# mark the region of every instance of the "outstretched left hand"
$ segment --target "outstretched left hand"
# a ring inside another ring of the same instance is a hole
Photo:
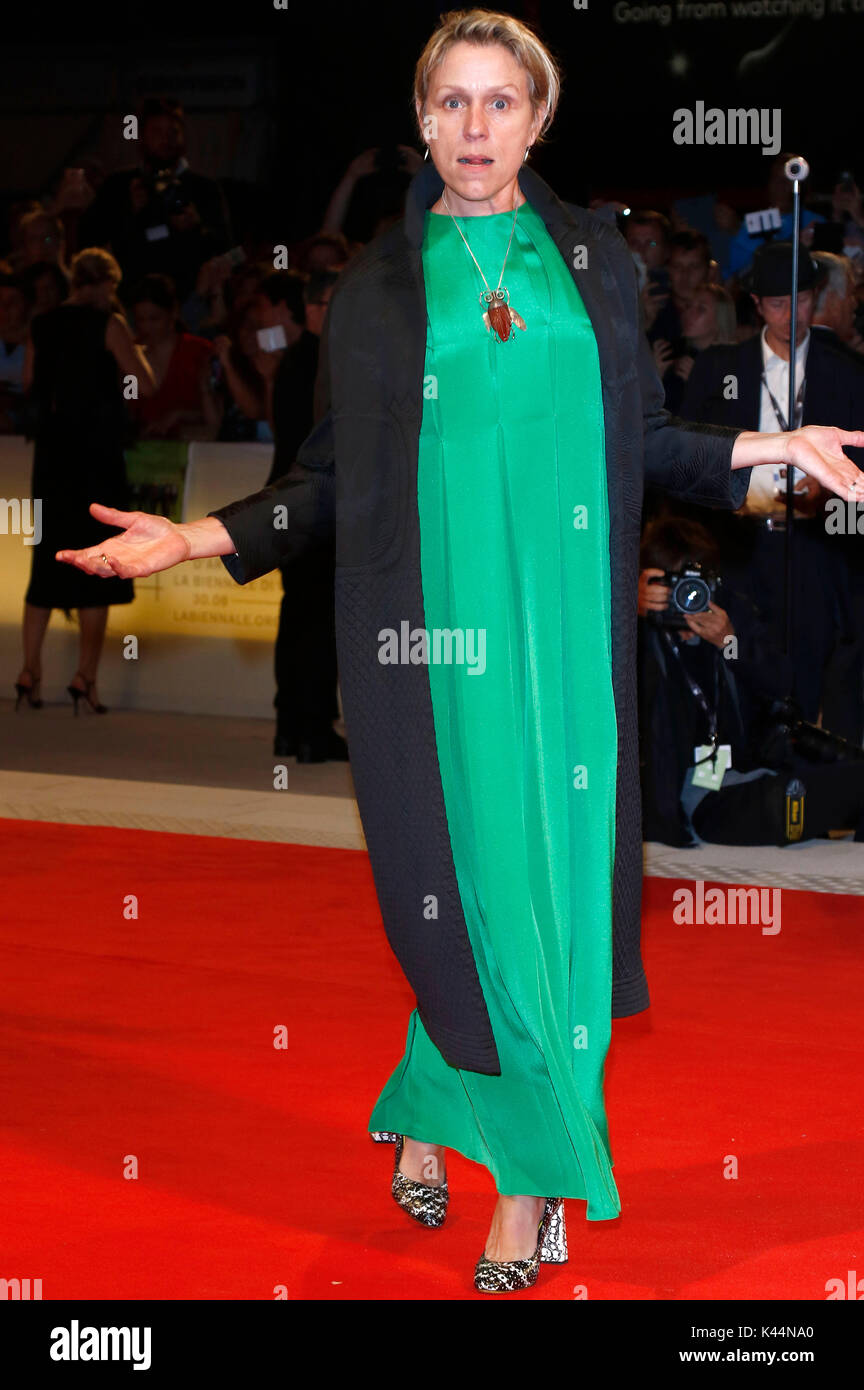
[[[847,501],[864,501],[864,474],[843,452],[844,447],[864,447],[864,431],[850,431],[830,426],[808,425],[787,433],[785,437],[785,462],[801,469],[831,491]]]

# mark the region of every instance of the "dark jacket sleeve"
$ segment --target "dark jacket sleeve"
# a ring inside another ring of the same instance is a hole
[[[731,452],[740,429],[684,420],[671,415],[664,407],[664,392],[646,336],[640,332],[638,368],[642,393],[646,484],[659,488],[682,500],[702,506],[734,510],[743,503],[749,486],[751,468],[731,470]]]
[[[321,342],[318,376],[315,387],[315,414],[317,422],[300,447],[294,464],[285,474],[260,491],[208,513],[222,521],[233,541],[236,553],[220,557],[229,573],[240,584],[246,584],[297,557],[333,535],[335,528],[335,480],[333,422],[329,402],[329,354],[327,349],[328,313]]]

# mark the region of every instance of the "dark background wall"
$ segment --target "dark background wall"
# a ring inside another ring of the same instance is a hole
[[[219,7],[193,0],[99,8],[44,3],[6,17],[0,100],[0,194],[7,200],[49,192],[61,169],[93,153],[109,167],[134,161],[121,141],[119,117],[149,90],[179,90],[189,109],[191,154],[197,167],[247,188],[260,224],[278,240],[291,240],[315,229],[330,191],[350,158],[368,146],[416,142],[410,99],[413,64],[442,7],[424,0],[380,5],[293,3],[278,12],[268,0]],[[850,168],[864,180],[861,109],[864,0],[842,0],[842,14],[815,0],[728,0],[722,4],[657,5],[593,0],[582,10],[564,0],[538,0],[500,7],[534,23],[563,63],[566,87],[558,121],[534,163],[561,195],[582,202],[601,192],[640,204],[662,202],[678,194],[717,191],[743,208],[757,204],[769,161],[756,149],[721,146],[683,147],[672,142],[673,110],[694,105],[780,107],[784,148],[795,147],[811,160],[813,191],[832,186],[840,169]],[[363,205],[355,209],[356,230],[362,231]]]

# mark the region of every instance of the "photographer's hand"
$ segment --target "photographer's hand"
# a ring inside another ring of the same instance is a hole
[[[655,340],[652,346],[652,353],[658,373],[662,378],[674,361],[674,356],[671,344],[665,339],[660,338]]]
[[[637,611],[639,616],[644,618],[650,611],[664,612],[667,607],[671,590],[669,586],[656,582],[658,578],[662,579],[665,573],[662,569],[652,568],[646,568],[639,573]]]
[[[718,605],[710,602],[708,611],[696,614],[685,615],[685,621],[690,630],[698,636],[715,646],[722,649],[726,638],[735,635],[735,631],[727,613]]]
[[[670,295],[652,282],[647,281],[641,293],[641,299],[644,316],[644,326],[647,331],[651,329],[660,311],[666,304]]]

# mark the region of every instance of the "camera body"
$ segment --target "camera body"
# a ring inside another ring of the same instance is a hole
[[[786,768],[796,756],[817,764],[843,763],[864,761],[864,750],[851,742],[803,719],[795,701],[789,696],[771,701],[763,716],[759,742],[760,755],[767,768]]]
[[[704,572],[698,563],[682,566],[678,571],[665,571],[661,577],[654,577],[649,582],[669,586],[670,593],[666,609],[659,612],[649,612],[647,616],[650,621],[659,626],[679,629],[685,625],[683,620],[686,616],[707,612],[715,596],[720,577],[712,572]]]
[[[151,207],[159,212],[166,218],[178,215],[188,207],[189,199],[184,193],[180,181],[172,169],[161,169],[149,174],[145,181],[147,188]]]

